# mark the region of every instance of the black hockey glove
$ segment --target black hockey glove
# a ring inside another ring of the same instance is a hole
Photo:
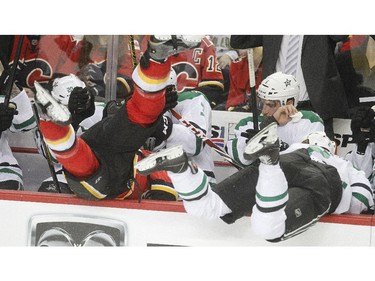
[[[163,147],[165,143],[165,141],[171,134],[173,127],[173,123],[171,119],[167,116],[163,116],[159,119],[154,132],[147,140],[144,146],[144,148],[151,151],[155,151]]]
[[[276,122],[278,125],[278,123],[274,116],[267,116],[269,117],[265,117],[263,120],[263,122],[261,122],[260,127],[260,129],[262,129],[269,125],[270,124],[274,122]]]
[[[169,85],[166,87],[166,91],[165,95],[166,99],[165,106],[163,110],[163,113],[169,110],[174,108],[177,104],[178,96],[177,91],[174,85]]]
[[[124,104],[125,103],[114,100],[110,100],[106,105],[103,111],[103,114],[102,119],[106,118],[107,117],[112,117]]]
[[[351,123],[351,128],[353,136],[353,141],[358,144],[357,152],[363,155],[369,142],[375,141],[375,123],[374,116],[375,118],[375,113],[369,106],[363,106],[358,108],[353,117]]]
[[[88,64],[87,66],[83,67],[81,71],[81,75],[86,84],[90,89],[94,91],[95,95],[96,96],[105,97],[105,88],[104,75],[102,70],[98,65],[92,64]]]
[[[6,108],[4,103],[0,103],[0,132],[7,131],[5,130],[9,129],[12,124],[13,119],[14,115],[17,115],[18,113],[16,104],[12,102],[9,102],[8,107],[7,106]]]
[[[84,119],[85,119],[93,115],[95,111],[95,96],[93,90],[87,88],[75,87],[71,93],[68,104],[68,108],[72,115],[72,124],[75,129]]]
[[[241,133],[241,136],[247,138],[246,144],[251,138],[252,138],[260,131],[258,130],[253,129],[250,129],[246,130],[247,131]]]

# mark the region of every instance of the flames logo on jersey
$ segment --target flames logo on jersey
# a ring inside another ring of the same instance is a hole
[[[177,63],[172,66],[176,73],[177,77],[177,92],[179,93],[187,89],[191,89],[196,88],[199,80],[199,74],[195,66],[192,64],[188,62],[180,62],[178,63]]]
[[[18,66],[19,70],[17,76],[17,84],[23,87],[34,88],[34,81],[42,82],[49,81],[52,77],[53,73],[51,65],[46,61],[37,57],[36,59],[32,59],[23,61],[24,62],[19,62]],[[14,63],[12,62],[11,66]]]

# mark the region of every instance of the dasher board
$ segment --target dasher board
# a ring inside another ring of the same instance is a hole
[[[251,229],[250,217],[241,218],[233,224],[228,225],[220,219],[210,220],[194,217],[186,213],[181,202],[168,202],[144,200],[139,202],[132,200],[113,200],[91,201],[80,199],[73,195],[10,191],[0,191],[0,226],[3,231],[0,232],[0,246],[99,246],[103,245],[110,246],[221,246],[269,246],[273,247],[284,246],[375,246],[375,223],[372,215],[328,215],[322,218],[318,223],[299,235],[278,243],[270,243],[254,235]]]

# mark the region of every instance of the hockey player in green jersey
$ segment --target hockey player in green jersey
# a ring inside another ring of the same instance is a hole
[[[356,170],[351,163],[333,154],[335,147],[334,143],[322,132],[317,132],[310,134],[304,138],[303,143],[292,144],[288,149],[280,153],[279,138],[277,134],[278,125],[274,122],[267,126],[249,140],[244,151],[244,158],[250,161],[259,160],[259,165],[251,165],[237,172],[230,177],[215,185],[210,185],[201,169],[188,159],[181,146],[172,147],[154,154],[137,163],[136,167],[141,174],[146,175],[154,171],[167,170],[175,189],[184,203],[185,210],[190,214],[207,219],[215,219],[220,218],[227,223],[233,223],[241,217],[251,215],[251,226],[254,233],[260,237],[272,242],[279,242],[292,237],[306,230],[313,225],[324,215],[333,213],[338,214],[346,213],[357,214],[373,209],[374,205],[370,184],[363,171]]]
[[[259,115],[260,129],[275,121],[278,125],[278,133],[283,150],[293,143],[300,142],[307,134],[318,131],[324,131],[323,120],[315,112],[302,110],[300,111],[296,110],[300,88],[299,84],[294,76],[278,72],[264,79],[258,89],[259,110],[261,110],[261,117]],[[241,120],[236,126],[234,130],[235,138],[227,142],[226,147],[228,154],[236,161],[244,165],[248,165],[252,162],[243,158],[243,152],[249,139],[258,132],[254,130],[253,117],[250,116]]]

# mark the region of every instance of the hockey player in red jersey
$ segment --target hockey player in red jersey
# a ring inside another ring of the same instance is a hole
[[[82,40],[82,36],[66,35],[42,35],[38,36],[26,36],[22,46],[21,53],[18,65],[19,69],[17,73],[16,84],[23,88],[34,89],[34,81],[37,81],[41,83],[47,82],[54,78],[58,74],[63,74],[67,75],[71,74],[77,74],[79,70],[79,61],[82,48],[84,44]],[[10,61],[12,65],[18,41],[20,36],[14,36],[13,49],[10,56]]]
[[[134,83],[134,93],[118,111],[111,117],[106,118],[93,126],[80,137],[76,136],[71,124],[71,116],[66,107],[56,101],[39,83],[35,82],[36,92],[35,99],[41,115],[40,129],[48,146],[54,153],[57,160],[63,165],[68,184],[73,192],[80,197],[91,200],[96,200],[116,198],[131,198],[134,188],[134,165],[139,148],[144,144],[147,138],[159,128],[164,126],[161,116],[165,106],[165,89],[168,84],[171,64],[168,57],[198,45],[202,41],[200,36],[152,36],[147,50],[141,59],[139,64],[134,70],[132,76]]]

